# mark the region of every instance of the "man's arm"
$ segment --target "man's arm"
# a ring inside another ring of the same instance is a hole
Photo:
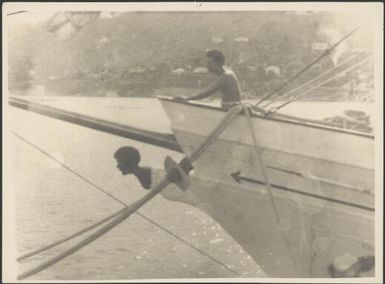
[[[219,86],[218,86],[217,82],[214,82],[208,87],[198,92],[196,95],[189,97],[185,98],[188,100],[198,100],[203,99],[210,96],[211,95],[218,90]]]
[[[189,97],[185,98],[188,100],[199,100],[208,97],[217,91],[224,82],[223,79],[222,75],[221,77],[216,80],[210,85],[206,88],[198,92],[196,95]]]

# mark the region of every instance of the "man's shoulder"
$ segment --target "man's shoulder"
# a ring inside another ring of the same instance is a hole
[[[230,69],[225,69],[225,72],[222,74],[224,79],[228,81],[233,80],[238,80],[236,75],[234,71]]]
[[[226,76],[234,74],[234,71],[232,69],[228,68],[224,68],[224,73],[222,73]]]
[[[235,72],[231,69],[225,68],[224,70],[226,71],[222,74],[226,77],[236,77],[236,76]]]

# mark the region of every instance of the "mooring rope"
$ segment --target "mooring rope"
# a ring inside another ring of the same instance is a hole
[[[156,187],[140,199],[132,204],[131,206],[124,208],[124,211],[114,219],[83,240],[56,256],[41,264],[36,267],[25,272],[21,274],[17,277],[18,280],[22,280],[37,273],[42,271],[60,261],[84,247],[97,239],[112,229],[126,219],[133,213],[149,201],[156,195],[165,187],[170,183],[167,178],[164,178]]]
[[[21,280],[33,275],[49,267],[77,251],[106,233],[138,210],[142,206],[150,200],[165,187],[170,183],[167,178],[167,177],[159,183],[158,186],[142,198],[129,206],[123,209],[121,213],[111,221],[82,241],[53,258],[30,270],[25,272],[18,276],[18,279]],[[236,106],[228,112],[224,118],[212,132],[191,156],[187,158],[189,162],[194,163],[204,152],[232,121],[242,110],[242,106]],[[239,276],[241,275],[220,262],[217,259],[216,262],[221,264],[225,268]],[[12,133],[27,142],[30,142],[13,132]],[[73,170],[67,167],[72,172]],[[79,174],[75,173],[78,177]],[[102,192],[106,193],[103,189]],[[214,259],[211,256],[210,259]],[[46,154],[50,156],[47,152]],[[40,150],[44,152],[46,151]]]
[[[246,106],[245,104],[244,110],[250,133],[252,139],[253,147],[254,151],[262,170],[262,174],[271,199],[275,216],[279,224],[281,223],[277,207],[274,200],[272,193],[270,179],[268,178],[267,171],[262,158],[260,149],[259,149],[254,131],[251,119],[250,108],[252,108],[252,106]]]
[[[60,161],[36,145],[11,130],[10,131],[10,132],[34,148],[50,158],[59,164],[64,168],[79,178],[105,194],[117,202],[123,205],[127,205],[113,195],[109,193],[102,188],[95,184],[91,181],[87,179],[83,176],[78,173],[71,168]]]
[[[226,115],[223,119],[212,131],[206,139],[205,142],[187,159],[192,163],[199,158],[207,149],[212,143],[224,130],[243,110],[243,106],[241,105],[236,105],[229,110]]]
[[[25,254],[20,256],[17,260],[21,261],[28,258],[45,251],[68,241],[104,223],[118,215],[123,212],[124,208],[117,212],[77,232],[76,232],[69,236],[61,239],[49,245],[31,252]],[[199,253],[205,256],[214,262],[218,264],[227,270],[238,276],[241,276],[241,274],[227,266],[226,264],[208,254],[194,245],[155,221],[143,214],[138,211],[134,212],[141,217],[175,238]],[[34,144],[17,134],[12,131],[9,131],[13,134],[20,139],[34,148],[38,150],[58,163],[64,166],[64,164],[56,159],[40,148]],[[114,197],[112,199],[126,206],[128,206],[127,204],[120,200],[110,194],[106,195],[110,197]],[[80,175],[84,181],[90,184],[96,188],[96,189],[100,189],[99,185],[95,187],[94,184],[87,179]],[[70,172],[75,172],[67,166],[64,168],[72,170]],[[105,190],[101,190],[102,194],[106,192]],[[76,175],[79,176],[79,174]]]
[[[272,192],[270,180],[267,173],[267,169],[262,158],[262,155],[260,147],[258,144],[251,119],[250,110],[254,107],[251,105],[244,105],[244,110],[246,118],[252,139],[253,143],[253,148],[256,156],[261,167],[264,180],[269,196],[273,209],[274,214],[277,222],[278,223],[278,227],[284,241],[289,254],[292,256],[292,252],[290,248],[289,243],[283,231],[283,224],[276,204],[275,199]],[[293,261],[293,264],[296,265],[295,261]]]
[[[48,250],[66,242],[83,234],[114,218],[123,212],[124,208],[114,213],[93,224],[74,233],[68,236],[54,242],[48,245],[41,248],[22,255],[17,258],[18,263],[19,262],[34,256]]]

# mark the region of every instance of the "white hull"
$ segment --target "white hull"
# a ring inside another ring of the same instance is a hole
[[[194,174],[192,192],[206,210],[255,260],[270,277],[330,277],[328,267],[336,257],[349,253],[357,257],[374,254],[374,141],[373,137],[317,126],[307,126],[301,123],[279,119],[268,119],[256,116],[252,117],[253,129],[262,151],[262,158],[268,170],[268,174],[281,225],[278,224],[258,160],[253,153],[252,139],[245,116],[239,115],[226,129],[217,140],[194,165]],[[212,108],[175,102],[167,99],[161,99],[162,104],[172,123],[171,129],[187,157],[199,146],[227,113]],[[240,172],[240,184],[234,178],[234,173]]]

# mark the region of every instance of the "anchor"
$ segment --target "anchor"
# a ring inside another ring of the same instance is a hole
[[[189,157],[185,157],[178,165],[171,157],[166,157],[164,164],[165,169],[167,172],[167,176],[162,179],[157,185],[144,196],[138,200],[126,206],[118,212],[98,222],[97,225],[101,225],[111,219],[113,220],[104,225],[87,237],[61,253],[34,267],[18,275],[17,279],[22,280],[44,270],[86,246],[108,232],[126,219],[164,189],[171,181],[184,190],[186,190],[190,184],[188,174],[193,169],[192,164],[201,157],[201,156],[214,141],[226,128],[243,110],[243,106],[237,105],[232,108],[195,151]],[[30,256],[41,252],[53,247],[85,232],[97,226],[93,225],[76,233],[71,236],[59,241],[44,248],[40,249],[27,255]]]
[[[187,157],[184,158],[179,164],[174,161],[170,156],[166,156],[165,160],[164,161],[164,166],[165,170],[167,173],[167,177],[169,181],[175,184],[181,189],[185,191],[189,187],[190,183],[190,180],[188,175],[189,173],[193,168]]]

